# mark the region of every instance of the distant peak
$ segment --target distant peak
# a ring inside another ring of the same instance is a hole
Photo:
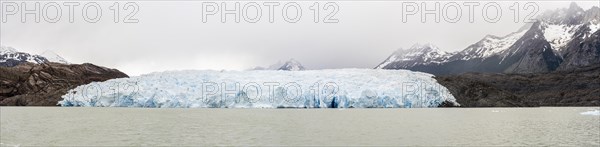
[[[436,45],[429,43],[420,44],[422,43],[416,43],[408,49],[404,50],[404,49],[399,50],[399,52],[420,52],[424,53],[429,52],[440,52],[439,48]]]
[[[298,61],[293,58],[291,58],[291,59],[285,62],[278,70],[285,70],[294,71],[305,70],[304,66]]]
[[[414,44],[411,48],[412,49],[421,49],[426,48],[437,49],[438,47],[430,43],[426,43],[420,44],[422,43],[418,43]]]
[[[0,45],[0,52],[1,54],[10,53],[14,53],[18,52],[17,50],[11,47],[7,46]]]
[[[582,8],[578,6],[575,2],[571,2],[569,8],[569,9],[576,10],[582,9]]]
[[[40,55],[44,57],[50,61],[51,62],[61,63],[66,64],[70,64],[70,62],[69,62],[65,59],[56,53],[50,50],[45,50],[47,51],[42,52]]]
[[[537,17],[537,19],[549,24],[560,25],[578,25],[586,22],[586,20],[584,20],[584,16],[586,12],[583,8],[579,7],[575,2],[571,2],[570,6],[567,8],[560,8],[553,10],[548,10]]]

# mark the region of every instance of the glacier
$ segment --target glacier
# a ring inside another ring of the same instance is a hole
[[[436,107],[445,102],[459,107],[455,99],[444,86],[438,84],[431,74],[406,70],[356,69],[326,69],[324,70],[290,71],[256,70],[248,71],[229,71],[195,70],[157,72],[128,78],[113,79],[102,82],[94,82],[69,90],[57,104],[66,107],[74,106],[89,107],[138,107],[161,108],[415,108]]]

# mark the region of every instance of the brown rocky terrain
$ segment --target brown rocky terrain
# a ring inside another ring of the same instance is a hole
[[[436,79],[452,93],[462,107],[505,107],[550,106],[600,106],[600,65],[590,66],[571,70],[559,71],[543,74],[513,74],[491,73],[468,73],[456,75],[437,76]]]
[[[56,106],[57,102],[61,100],[61,96],[67,93],[68,90],[80,85],[87,84],[96,81],[105,81],[111,79],[128,77],[127,75],[115,69],[111,69],[94,65],[89,63],[79,64],[41,63],[43,64],[23,63],[13,67],[0,67],[0,106]]]

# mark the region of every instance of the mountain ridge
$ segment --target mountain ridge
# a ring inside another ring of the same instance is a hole
[[[564,70],[587,66],[593,64],[600,64],[600,48],[596,40],[600,40],[596,34],[600,28],[600,8],[594,7],[585,11],[574,3],[567,8],[559,9],[552,11],[548,11],[537,17],[537,21],[530,24],[526,24],[517,31],[501,37],[492,35],[487,35],[477,42],[468,46],[464,49],[459,51],[447,53],[452,56],[446,60],[434,62],[423,60],[429,53],[411,54],[412,58],[397,59],[396,57],[403,57],[402,52],[396,51],[374,68],[379,69],[406,69],[431,73],[437,75],[458,74],[468,72],[516,73],[545,73],[557,70]]]

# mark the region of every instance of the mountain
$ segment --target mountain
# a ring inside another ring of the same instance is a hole
[[[597,31],[589,37],[580,42],[572,42],[565,50],[564,59],[563,63],[559,66],[559,70],[566,70],[575,69],[578,67],[582,67],[586,66],[600,63],[600,31]]]
[[[497,55],[484,59],[482,63],[493,63],[494,65],[486,64],[481,64],[485,67],[476,67],[480,69],[493,66],[497,63],[497,70],[494,72],[517,73],[540,73],[554,71],[559,65],[562,62],[560,56],[553,51],[551,45],[542,37],[544,34],[541,28],[541,24],[539,21],[534,23],[528,31],[508,49]]]
[[[295,71],[307,70],[305,68],[305,67],[296,60],[292,59],[290,59],[290,60],[284,63],[278,70]]]
[[[390,68],[394,69],[407,68],[413,66],[420,65],[437,64],[447,62],[452,54],[440,50],[437,46],[428,43],[426,44],[414,44],[411,48],[407,49],[400,49],[396,51],[383,62],[375,68],[379,69],[384,68],[388,69]]]
[[[294,59],[291,59],[285,62],[279,61],[277,63],[273,64],[266,68],[265,67],[261,67],[259,66],[252,69],[253,70],[280,70],[293,71],[306,70],[306,68],[298,61]]]
[[[560,65],[558,70],[568,70],[575,69],[579,67],[584,67],[590,65],[596,64],[600,64],[600,12],[600,8],[594,7],[585,12],[582,17],[583,23],[575,27],[577,28],[572,36],[572,40],[562,47],[561,53],[564,60],[564,62]]]
[[[50,62],[60,63],[65,64],[72,64],[54,52],[49,50],[44,51],[42,54],[39,54],[44,57]]]
[[[43,63],[52,62],[66,64],[70,64],[69,62],[57,54],[49,50],[44,51],[42,54],[38,55],[31,54],[23,52],[20,52],[14,48],[5,46],[0,46],[0,67],[12,67],[25,62],[40,64]]]
[[[514,73],[546,73],[557,70],[569,70],[596,64],[600,64],[600,51],[598,33],[600,26],[600,8],[594,7],[585,11],[574,3],[568,8],[559,9],[552,11],[548,11],[537,17],[537,22],[524,25],[521,29],[502,37],[488,35],[479,41],[458,52],[446,53],[437,50],[437,48],[429,50],[425,49],[417,51],[411,47],[413,51],[399,50],[395,52],[375,68],[380,69],[406,69],[426,72],[438,75],[455,74],[471,72]]]
[[[0,46],[0,67],[10,67],[15,66],[22,63],[28,62],[33,63],[38,63],[36,64],[43,63],[48,62],[48,61],[45,57],[38,55],[33,55],[28,53],[20,52],[13,48],[12,47]]]
[[[488,35],[476,43],[469,46],[465,49],[459,52],[454,56],[453,55],[453,60],[463,60],[480,59],[484,59],[494,55],[498,55],[504,53],[524,35],[531,26],[532,25],[527,25],[522,28],[516,32],[511,33],[505,36],[500,37],[492,35]]]

